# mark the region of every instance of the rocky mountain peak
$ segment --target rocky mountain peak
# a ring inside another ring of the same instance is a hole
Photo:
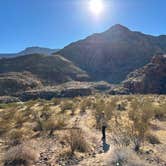
[[[109,33],[114,32],[129,32],[130,30],[126,27],[120,24],[116,24],[114,25],[107,30],[106,32],[111,32]]]

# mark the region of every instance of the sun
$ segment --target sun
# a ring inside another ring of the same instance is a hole
[[[97,16],[98,16],[103,12],[104,8],[103,0],[90,0],[89,3],[89,8],[92,13],[93,14]]]

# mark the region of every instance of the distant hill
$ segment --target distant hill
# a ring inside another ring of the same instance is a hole
[[[125,79],[128,74],[134,70],[139,68],[150,62],[151,58],[155,55],[159,53],[166,53],[166,35],[158,36],[154,36],[148,35],[138,32],[132,31],[125,27],[121,25],[117,24],[106,31],[102,33],[93,34],[85,39],[70,44],[59,51],[58,53],[71,61],[76,65],[87,72],[89,74],[93,81],[98,81],[102,80],[107,81],[113,83],[119,83]]]
[[[130,73],[125,81],[123,81],[124,88],[127,89],[128,89],[129,92],[134,93],[153,93],[166,94],[166,55],[159,55],[153,57],[150,63],[149,63],[143,67],[134,71],[135,72]]]
[[[55,53],[59,51],[61,49],[53,49],[41,47],[29,47],[24,50],[17,53],[5,54],[0,53],[0,58],[5,57],[13,57],[25,55],[32,54],[39,54],[52,55],[50,54]]]
[[[31,55],[17,56],[19,57],[9,58],[4,58],[0,59],[0,73],[17,72],[22,72],[27,71],[31,73],[40,79],[43,83],[48,84],[62,83],[68,81],[76,80],[77,81],[81,81],[88,80],[88,75],[82,70],[77,67],[70,61],[58,55],[54,55],[50,56],[38,54],[29,54]]]

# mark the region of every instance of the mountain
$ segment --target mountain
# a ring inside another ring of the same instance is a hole
[[[42,81],[43,83],[48,84],[62,83],[64,82],[73,80],[80,81],[88,80],[88,75],[82,70],[77,67],[70,61],[58,55],[54,55],[50,56],[39,54],[29,54],[31,55],[17,56],[19,57],[9,58],[4,58],[0,59],[0,73],[17,72],[22,72],[27,71],[34,75]]]
[[[23,55],[36,54],[34,53],[39,54],[51,55],[52,53],[56,53],[56,52],[60,50],[58,49],[53,49],[41,47],[29,47],[19,53],[17,54],[19,55]]]
[[[159,55],[153,57],[150,63],[149,63],[143,67],[134,71],[135,72],[130,73],[125,81],[123,81],[123,85],[126,90],[127,88],[129,92],[134,93],[151,93],[166,94],[166,55]]]
[[[77,66],[84,70],[89,74],[93,81],[98,81],[102,80],[107,81],[113,83],[119,83],[125,79],[128,74],[134,70],[139,68],[150,62],[151,58],[155,55],[159,53],[166,53],[166,35],[158,36],[154,36],[148,35],[138,32],[132,31],[125,27],[121,25],[117,24],[112,27],[106,31],[102,33],[97,33],[90,36],[85,39],[72,43],[59,51],[58,54],[59,54],[73,62]]]
[[[55,53],[59,51],[61,49],[53,49],[41,47],[29,47],[20,52],[16,53],[6,54],[2,54],[1,52],[0,56],[1,58],[4,57],[13,57],[25,55],[32,54],[39,54],[52,55],[50,54]]]

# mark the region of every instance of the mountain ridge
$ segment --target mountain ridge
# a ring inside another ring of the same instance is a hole
[[[33,47],[28,47],[21,51],[17,53],[0,53],[0,58],[6,58],[20,56],[31,54],[35,54],[35,53],[39,54],[43,54],[50,55],[59,51],[61,49],[52,49],[44,47],[32,46]]]
[[[156,37],[151,35],[147,35],[136,31],[132,31],[125,27],[118,24],[101,33],[97,33],[90,36],[86,38],[70,44],[59,51],[58,54],[59,54],[70,60],[77,66],[86,71],[94,80],[99,81],[104,80],[113,83],[119,83],[124,80],[127,75],[132,71],[143,66],[148,63],[153,56],[159,53],[166,53],[166,36],[162,35]]]

